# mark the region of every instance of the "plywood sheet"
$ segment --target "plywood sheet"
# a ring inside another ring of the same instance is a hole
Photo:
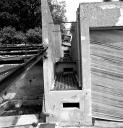
[[[110,120],[121,121],[123,121],[123,31],[119,30],[104,30],[100,31],[91,31],[90,33],[90,37],[91,47],[90,45],[91,53],[91,75],[92,93],[92,116],[98,118]]]

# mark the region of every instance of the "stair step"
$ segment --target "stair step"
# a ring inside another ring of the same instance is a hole
[[[78,81],[77,80],[74,72],[59,72],[61,73],[57,73],[56,76],[54,90],[79,90]]]

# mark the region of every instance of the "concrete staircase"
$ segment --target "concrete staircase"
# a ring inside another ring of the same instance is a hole
[[[68,123],[68,125],[72,123],[73,125],[73,126],[77,124],[81,124],[83,116],[82,111],[83,105],[82,100],[83,94],[81,89],[79,86],[76,73],[76,63],[72,61],[69,51],[64,52],[64,56],[60,61],[56,62],[55,67],[55,78],[54,89],[50,91],[49,96],[48,102],[49,110],[50,115],[46,119],[47,122],[54,123],[58,122],[59,123],[67,125]]]
[[[68,50],[66,51],[64,51],[64,57],[59,60],[61,61],[58,61],[55,65],[55,81],[54,90],[60,90],[58,91],[65,90],[79,90],[79,87],[77,79],[76,70],[76,63],[72,61],[72,57],[70,55],[70,51]]]

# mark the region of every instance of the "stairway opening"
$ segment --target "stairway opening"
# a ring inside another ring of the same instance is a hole
[[[57,63],[56,61],[55,68],[55,82],[53,91],[54,90],[60,91],[67,90],[80,90],[81,88],[79,86],[77,77],[76,68],[76,64],[72,59],[70,51],[70,46],[69,49],[66,50],[66,48],[63,52],[64,54],[63,58],[61,58]]]

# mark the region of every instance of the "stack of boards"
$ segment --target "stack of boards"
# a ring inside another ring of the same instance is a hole
[[[123,121],[123,31],[121,30],[98,30],[96,31],[90,31],[90,41],[91,61],[91,74],[92,94],[92,113],[93,117],[108,120],[119,121]]]

